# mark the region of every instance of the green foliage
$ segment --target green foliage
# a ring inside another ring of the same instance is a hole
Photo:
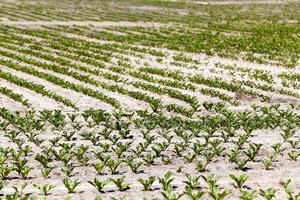
[[[50,184],[38,185],[40,184],[33,184],[33,186],[43,192],[44,195],[46,196],[50,194],[50,189],[51,191],[54,187],[55,189],[55,186]]]
[[[75,190],[80,183],[81,183],[78,179],[73,181],[72,180],[68,178],[64,178],[63,180],[63,184],[64,184],[68,191],[68,193],[75,193]]]
[[[172,189],[172,185],[171,183],[173,182],[174,178],[171,178],[172,174],[171,172],[167,172],[162,178],[158,178],[159,182],[162,186],[162,189],[165,191],[171,190]]]
[[[156,178],[155,176],[151,176],[147,179],[141,179],[143,178],[138,179],[138,183],[139,181],[143,186],[145,191],[150,191],[151,189],[152,184],[153,184],[156,179]]]
[[[236,187],[241,190],[244,184],[248,178],[249,177],[245,174],[241,174],[240,176],[236,176],[232,174],[229,175],[231,179],[235,182],[235,187]]]
[[[87,182],[94,186],[97,190],[99,192],[103,192],[104,187],[111,182],[108,180],[104,180],[102,181],[96,178],[95,177],[93,181],[89,181]]]
[[[114,179],[115,178],[109,178],[109,180],[115,184],[119,191],[125,191],[129,189],[130,189],[130,187],[131,183],[126,183],[125,180],[126,176],[122,176],[122,177]]]
[[[261,189],[259,190],[259,194],[267,200],[271,200],[271,199],[275,198],[277,190],[273,188],[269,188],[265,189]]]

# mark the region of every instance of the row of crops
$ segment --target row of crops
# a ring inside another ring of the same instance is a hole
[[[74,29],[69,30],[65,27],[43,27],[43,29],[30,29],[6,26],[1,29],[0,38],[1,46],[0,51],[2,56],[0,62],[2,67],[0,77],[10,83],[2,89],[11,90],[14,84],[31,90],[56,101],[71,109],[82,110],[73,99],[68,99],[68,91],[72,91],[77,95],[82,94],[99,100],[105,103],[104,107],[117,108],[136,109],[125,104],[132,104],[132,100],[139,104],[143,104],[142,108],[151,107],[155,110],[163,110],[180,114],[189,117],[195,116],[202,110],[201,105],[205,99],[212,98],[217,102],[221,102],[234,107],[244,104],[243,99],[237,98],[237,94],[244,94],[253,101],[247,102],[248,106],[258,102],[262,103],[276,101],[280,95],[287,104],[296,102],[299,97],[299,80],[300,74],[297,70],[273,66],[260,65],[252,68],[243,63],[242,67],[233,62],[229,64],[225,61],[213,61],[206,57],[202,61],[193,54],[184,54],[177,51],[160,50],[156,48],[150,49],[140,45],[122,45],[116,42],[101,43],[100,39],[92,41],[81,38],[78,32],[69,33]],[[30,108],[30,104],[26,97],[13,92],[5,93],[15,100]],[[119,96],[125,100],[121,102],[115,96]],[[83,29],[83,27],[76,27],[76,29]],[[23,75],[29,78],[22,78]]]
[[[276,64],[292,67],[296,66],[299,58],[299,27],[297,21],[299,18],[299,3],[274,4],[270,5],[266,4],[224,5],[201,5],[185,3],[170,3],[163,1],[141,1],[121,2],[117,5],[104,0],[102,4],[92,1],[87,4],[82,1],[68,3],[57,1],[46,2],[27,1],[20,3],[14,3],[3,1],[1,8],[2,23],[7,25],[11,21],[37,21],[41,22],[46,21],[90,21],[94,22],[109,21],[113,22],[122,21],[128,21],[135,22],[148,21],[167,23],[169,26],[162,26],[158,30],[151,28],[114,27],[112,31],[117,31],[125,34],[117,35],[112,32],[99,31],[100,33],[92,31],[86,28],[76,31],[97,37],[101,37],[102,40],[107,39],[160,47],[166,47],[176,50],[182,50],[190,52],[199,52],[211,55],[216,54],[223,57],[232,58],[242,57],[244,59],[251,61]]]
[[[277,180],[281,187],[274,187],[274,183],[270,181],[269,187],[252,187],[256,177],[249,177],[248,173],[253,169],[270,171],[292,166],[298,169],[299,143],[296,131],[299,127],[299,116],[295,113],[293,108],[281,109],[277,106],[254,108],[250,111],[234,112],[230,111],[225,108],[216,111],[218,115],[204,115],[196,120],[184,120],[178,117],[168,117],[159,112],[147,111],[128,113],[120,111],[116,111],[111,114],[103,110],[90,109],[80,113],[65,113],[58,110],[54,111],[46,110],[22,114],[2,108],[0,114],[2,119],[1,124],[1,142],[6,145],[1,148],[1,191],[6,192],[15,187],[13,195],[9,198],[20,195],[23,199],[31,193],[49,195],[54,194],[59,195],[90,190],[98,197],[109,197],[111,192],[116,192],[120,195],[124,192],[146,191],[144,196],[161,194],[166,199],[177,199],[182,196],[191,199],[199,199],[203,196],[209,196],[213,199],[222,199],[233,194],[238,194],[240,199],[254,199],[259,195],[267,199],[273,199],[277,193],[284,192],[293,199],[298,199],[297,191],[289,185],[294,183],[287,177]],[[279,139],[272,144],[265,144],[258,142],[263,130],[268,130],[267,136],[272,134]],[[230,179],[232,185],[222,186],[219,179]],[[230,174],[218,171],[226,164]],[[254,171],[252,175],[259,176],[258,172]],[[161,168],[170,170],[161,172]]]

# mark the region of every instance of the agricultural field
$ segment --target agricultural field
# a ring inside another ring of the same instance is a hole
[[[254,200],[300,200],[300,0],[255,0],[251,1],[219,0],[124,0],[0,0],[0,198],[10,200],[78,199],[153,200],[175,200],[179,199],[202,200]]]

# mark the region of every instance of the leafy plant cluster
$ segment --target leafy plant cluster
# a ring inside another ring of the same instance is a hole
[[[55,171],[59,170],[62,183],[69,193],[77,192],[83,182],[77,174],[82,167],[94,174],[95,178],[90,179],[88,183],[101,193],[106,193],[108,184],[115,185],[118,191],[127,191],[133,183],[126,181],[127,173],[131,173],[140,175],[151,166],[160,165],[171,165],[175,159],[181,159],[186,163],[191,164],[197,173],[206,173],[210,171],[210,167],[221,157],[227,158],[233,168],[241,172],[251,170],[252,163],[257,164],[263,169],[271,170],[277,166],[273,165],[279,157],[286,156],[292,162],[297,162],[300,152],[298,151],[299,141],[294,135],[300,124],[299,117],[291,108],[286,110],[275,106],[263,107],[253,106],[251,111],[232,112],[223,107],[206,102],[203,106],[209,110],[216,109],[220,115],[210,116],[202,116],[197,120],[189,120],[176,117],[168,117],[161,113],[147,110],[130,113],[121,110],[109,113],[104,110],[90,109],[83,112],[65,113],[59,110],[46,110],[39,112],[32,111],[25,114],[18,112],[12,112],[4,108],[0,109],[1,122],[0,129],[5,139],[15,145],[11,147],[7,146],[0,149],[0,175],[4,187],[14,175],[21,180],[35,179],[37,174],[47,180],[51,180]],[[203,195],[207,195],[214,199],[222,199],[229,195],[231,189],[221,189],[216,182],[218,178],[214,176],[202,176],[203,181],[207,183],[207,189],[199,189],[199,180],[201,176],[194,177],[186,174],[187,179],[184,193],[177,193],[171,173],[167,173],[162,177],[151,176],[147,178],[140,178],[136,179],[144,190],[153,190],[157,187],[155,181],[161,185],[161,195],[166,199],[178,199],[184,195],[192,199],[200,199]],[[264,144],[249,142],[256,130],[272,130],[277,128],[281,130],[282,142],[271,146],[271,152]],[[275,192],[263,189],[259,191],[250,191],[244,186],[248,177],[244,175],[238,176],[233,173],[230,177],[241,194],[241,199],[246,199],[260,194],[264,197],[275,196]],[[49,195],[52,189],[55,190],[56,185],[38,184],[32,185],[45,195]],[[51,137],[44,138],[44,132],[52,132]],[[262,155],[262,150],[269,152],[266,156]],[[104,176],[109,178],[100,179],[96,176]],[[178,169],[176,173],[181,173],[182,169]],[[75,141],[86,141],[82,144]],[[290,195],[295,195],[290,191]]]

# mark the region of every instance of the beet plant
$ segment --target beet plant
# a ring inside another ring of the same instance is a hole
[[[299,138],[298,140],[288,140],[288,141],[292,148],[297,149],[300,143],[300,142]]]
[[[240,190],[241,190],[248,178],[249,177],[245,174],[241,174],[240,176],[236,176],[232,174],[229,175],[232,180],[234,181],[235,185],[235,187],[239,189]]]
[[[185,191],[183,193],[191,200],[199,200],[205,195],[205,191],[201,190],[202,189],[197,189],[196,191],[194,190],[190,187],[185,187]]]
[[[51,190],[55,188],[55,186],[50,184],[43,184],[45,185],[37,184],[33,184],[33,186],[41,191],[45,196],[49,195]]]
[[[298,157],[300,156],[300,152],[296,151],[297,150],[293,150],[289,152],[288,151],[288,155],[291,160],[296,161],[297,161]]]
[[[166,191],[167,191],[173,188],[172,183],[174,180],[174,178],[171,178],[172,174],[170,171],[166,173],[162,178],[158,178],[159,182],[161,185],[163,190]]]
[[[156,179],[156,177],[155,176],[151,176],[146,179],[139,178],[138,181],[140,183],[143,185],[144,191],[151,191],[151,187],[155,181]]]
[[[68,193],[75,193],[75,191],[78,186],[81,182],[77,179],[73,181],[69,178],[64,178],[63,181],[64,186],[65,186],[68,191]]]
[[[28,160],[24,159],[22,160],[20,160],[14,161],[13,166],[14,164],[14,170],[18,172],[17,173],[24,179],[27,179],[29,175],[29,174],[32,170],[33,169],[27,166]]]
[[[162,191],[161,193],[165,200],[178,200],[184,195],[183,193],[179,194],[174,192],[172,189],[173,188],[169,188],[165,191]]]
[[[5,187],[6,183],[6,181],[2,180],[0,182],[0,191]]]
[[[275,143],[277,144],[272,145],[273,151],[274,149],[275,154],[278,154],[276,155],[283,153],[287,148],[282,146],[284,145],[280,143]]]
[[[125,180],[126,176],[123,176],[119,178],[109,178],[110,181],[113,182],[120,192],[121,191],[125,191],[129,189],[130,189],[130,187],[131,183],[129,183],[125,182]]]
[[[104,167],[106,166],[105,162],[99,161],[101,162],[94,163],[93,166],[96,171],[98,175],[102,175]]]
[[[257,198],[257,192],[256,190],[252,191],[241,190],[240,193],[241,191],[241,195],[238,197],[242,200],[253,200]]]
[[[106,162],[106,166],[110,169],[112,175],[113,174],[117,174],[119,172],[117,171],[119,167],[122,163],[122,161],[120,160],[115,160],[112,158],[111,158]]]
[[[35,160],[39,162],[44,168],[49,168],[49,162],[50,164],[52,160],[50,156],[46,156],[42,154],[38,154],[35,156]]]
[[[89,183],[97,189],[97,191],[102,193],[105,191],[103,190],[106,185],[110,183],[110,180],[102,180],[102,181],[96,178],[95,177],[92,181],[88,181],[88,183]]]
[[[261,189],[259,190],[259,194],[266,200],[271,200],[275,198],[276,196],[276,194],[277,190],[273,188],[268,188],[266,189]]]
[[[255,159],[258,154],[260,149],[261,149],[262,145],[263,144],[252,144],[248,145],[251,147],[248,150],[244,151],[244,153],[248,158],[251,161],[255,162]]]
[[[291,200],[299,200],[300,198],[300,194],[298,193],[295,194],[295,190],[294,192],[289,186],[290,182],[291,184],[291,179],[286,179],[288,180],[280,180],[280,183],[283,187],[285,192],[288,196],[288,199]]]
[[[14,191],[14,193],[12,194],[7,195],[4,197],[8,200],[19,200],[17,199],[25,200],[29,199],[30,194],[29,193],[25,193],[24,191],[28,184],[26,183],[25,183],[20,186],[12,186],[12,187]]]
[[[172,161],[170,157],[168,156],[164,156],[162,157],[161,158],[161,159],[164,165],[167,165],[172,164]]]
[[[50,174],[53,169],[54,168],[47,167],[43,167],[41,170],[41,172],[42,176],[46,179],[50,178]]]
[[[64,166],[61,168],[61,171],[68,177],[70,177],[72,172],[73,172],[75,168],[76,167],[71,164],[68,164]]]
[[[0,176],[1,180],[7,180],[9,176],[9,175],[14,169],[15,168],[11,165],[6,165],[2,164],[1,166],[0,164]]]
[[[195,189],[199,189],[200,187],[200,180],[201,176],[200,175],[196,176],[193,176],[189,174],[185,174],[185,175],[187,179],[188,180],[183,181],[183,184],[184,182],[186,186],[184,186],[190,188],[194,190]]]
[[[154,157],[156,156],[151,153],[149,153],[145,155],[143,159],[147,166],[148,165],[149,166],[153,164],[156,157]]]
[[[188,153],[187,155],[183,156],[186,162],[188,163],[192,163],[196,157],[197,155],[194,153]]]
[[[136,162],[132,159],[134,158],[126,157],[125,161],[132,171],[132,172],[136,174],[141,172],[140,168],[142,167],[144,163],[142,161],[138,161]]]
[[[206,161],[200,161],[200,160],[196,162],[196,170],[199,172],[205,172],[207,169],[207,167],[209,163]]]

